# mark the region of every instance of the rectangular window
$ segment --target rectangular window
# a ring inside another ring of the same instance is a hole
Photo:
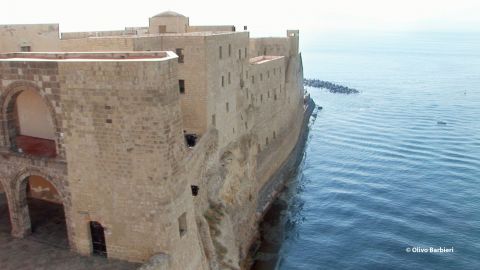
[[[247,58],[247,48],[245,48],[244,51],[245,58]]]
[[[263,73],[261,73],[260,76],[260,80],[263,81]]]
[[[158,26],[159,30],[159,33],[166,33],[166,25],[160,25]]]
[[[229,44],[228,47],[228,55],[230,58],[231,54],[231,44]]]
[[[253,85],[254,83],[254,76],[251,76],[251,81]]]
[[[219,58],[222,59],[222,57],[223,51],[222,46],[219,46]]]
[[[227,101],[226,106],[226,111],[229,112],[229,104]]]
[[[224,76],[222,76],[221,79],[221,85],[223,88],[225,84],[224,83]]]
[[[179,90],[181,94],[184,94],[185,92],[185,81],[183,80],[179,80]]]
[[[187,232],[187,224],[186,213],[184,213],[178,218],[179,232],[180,237],[183,237]]]
[[[231,74],[229,71],[228,76],[228,84],[231,84]]]
[[[184,49],[180,48],[178,48],[176,49],[176,53],[178,56],[178,63],[184,63],[184,53],[183,55]]]
[[[241,58],[241,49],[238,50],[238,56],[240,60]]]
[[[212,124],[215,128],[216,124],[216,116],[214,113],[211,118],[212,118]]]
[[[31,52],[31,46],[21,46],[21,52]]]

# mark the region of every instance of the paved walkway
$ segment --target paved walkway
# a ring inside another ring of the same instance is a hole
[[[54,233],[47,233],[48,229],[58,226],[59,220],[54,220],[46,224],[37,223],[37,231],[30,236],[24,239],[17,239],[10,236],[10,227],[8,213],[8,209],[5,201],[4,194],[0,193],[0,269],[3,270],[132,270],[136,269],[141,265],[122,261],[91,256],[85,257],[69,251],[68,249],[61,247],[66,244],[58,241],[58,237],[66,232]],[[54,238],[57,243],[55,246],[50,243]],[[31,218],[36,219],[36,217]]]

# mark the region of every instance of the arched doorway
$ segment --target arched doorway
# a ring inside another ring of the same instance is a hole
[[[0,233],[9,233],[11,232],[11,228],[10,217],[7,199],[6,192],[1,182],[0,183]]]
[[[29,89],[15,93],[11,98],[7,105],[6,112],[4,112],[6,122],[7,134],[12,150],[19,152],[37,156],[52,157],[56,157],[55,128],[52,113],[44,99],[36,90]]]
[[[31,233],[30,237],[36,240],[52,245],[63,248],[68,248],[68,236],[65,215],[62,198],[56,187],[51,182],[40,176],[32,175],[24,179],[24,189],[19,192],[24,192],[26,202],[28,206],[28,212],[30,220],[31,229]]]
[[[107,250],[106,245],[104,228],[100,223],[95,221],[91,221],[90,224],[90,229],[92,245],[92,254],[98,256],[107,257]]]

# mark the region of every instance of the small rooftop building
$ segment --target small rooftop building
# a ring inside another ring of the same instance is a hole
[[[165,11],[154,16],[149,19],[149,34],[170,33],[186,33],[189,25],[189,18],[185,16],[175,12],[171,11]]]

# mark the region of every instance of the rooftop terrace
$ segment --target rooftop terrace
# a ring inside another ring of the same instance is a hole
[[[252,64],[262,64],[270,61],[275,60],[282,58],[284,58],[284,56],[259,56],[249,59],[249,63]]]

